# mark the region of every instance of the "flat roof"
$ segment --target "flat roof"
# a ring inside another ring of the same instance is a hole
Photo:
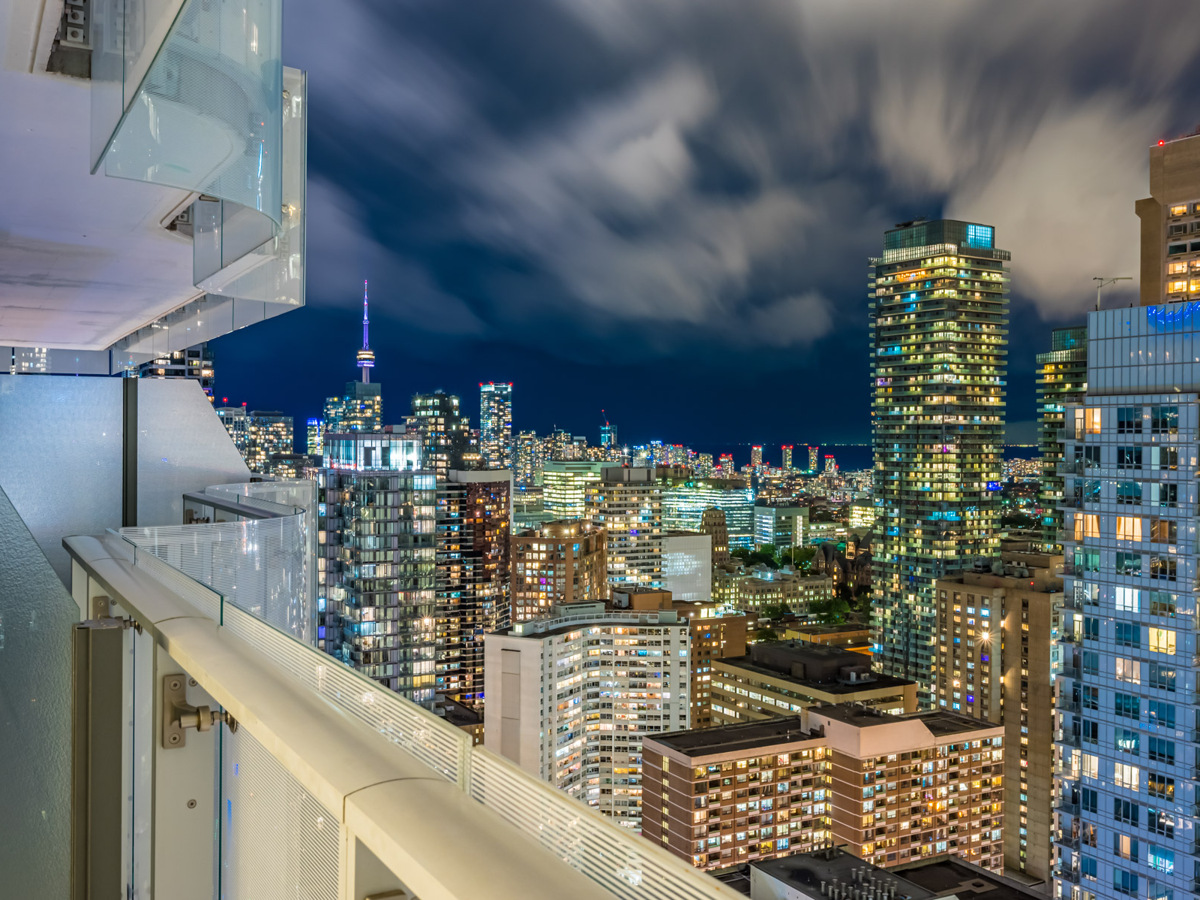
[[[936,895],[929,889],[896,874],[894,869],[884,869],[863,861],[838,847],[806,853],[796,854],[751,864],[754,869],[812,897],[822,897],[821,886],[822,882],[832,885],[835,879],[839,886],[851,886],[858,885],[882,887],[890,892],[893,887],[896,900],[932,900]]]
[[[748,656],[712,660],[714,665],[729,665],[765,677],[783,681],[831,695],[852,695],[874,690],[894,688],[900,689],[915,683],[910,680],[880,673],[872,673],[872,679],[855,683],[836,681],[825,682],[812,679],[803,679],[795,677],[788,672],[766,667],[756,663]],[[870,660],[863,655],[824,645],[809,645],[815,649],[849,654],[859,658],[853,662],[847,661],[846,666],[870,667]]]
[[[644,739],[689,755],[712,755],[752,750],[791,741],[801,741],[819,739],[820,735],[805,730],[801,715],[780,717],[759,721],[683,731],[647,735]]]
[[[992,729],[1002,729],[1003,726],[942,710],[925,711],[903,714],[879,713],[869,708],[848,704],[825,706],[812,710],[821,715],[859,727],[889,724],[917,719],[936,737]]]
[[[1044,900],[1045,895],[1034,889],[976,866],[948,856],[944,856],[925,861],[901,866],[890,870],[905,880],[940,896],[954,894],[961,900],[1029,900],[1033,898]]]

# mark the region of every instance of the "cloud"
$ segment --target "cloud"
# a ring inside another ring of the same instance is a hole
[[[358,308],[362,301],[361,286],[365,277],[373,283],[371,313],[373,321],[389,320],[426,333],[455,337],[477,336],[484,331],[483,323],[461,300],[440,290],[422,267],[380,244],[364,225],[364,214],[346,194],[324,179],[310,177],[308,188],[307,289],[308,295],[322,305]]]
[[[1146,192],[1146,147],[1198,117],[1184,106],[1199,67],[1200,20],[1169,5],[1072,0],[1059,3],[779,0],[737,5],[718,0],[529,0],[521,5],[347,2],[289,1],[289,21],[303,14],[294,46],[312,71],[314,170],[331,179],[312,206],[332,211],[324,226],[338,250],[322,249],[315,221],[310,242],[312,293],[322,298],[340,289],[363,245],[385,279],[397,279],[406,322],[441,333],[473,334],[576,358],[605,356],[604,342],[619,338],[627,351],[683,360],[718,346],[754,362],[754,347],[799,351],[840,329],[865,327],[865,257],[877,252],[890,222],[939,214],[996,224],[998,243],[1013,252],[1014,302],[1034,307],[1044,320],[1076,316],[1087,307],[1092,275],[1137,274],[1135,200]]]

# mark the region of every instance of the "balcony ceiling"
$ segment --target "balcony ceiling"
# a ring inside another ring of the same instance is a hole
[[[17,0],[6,10],[0,7],[0,47],[4,64],[0,74],[0,345],[103,350],[120,338],[201,294],[192,284],[192,240],[165,230],[161,224],[188,200],[187,192],[89,173],[90,82],[44,73],[45,36],[38,40],[35,24],[47,16],[53,24],[62,6],[48,1],[42,14],[38,0]]]

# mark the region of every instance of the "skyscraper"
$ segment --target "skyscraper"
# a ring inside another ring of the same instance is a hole
[[[407,423],[411,430],[421,435],[425,467],[433,469],[442,481],[448,470],[466,470],[465,457],[470,448],[470,425],[467,417],[460,414],[460,398],[439,390],[428,394],[415,394],[411,401],[411,414]]]
[[[311,456],[320,457],[323,452],[323,438],[325,430],[325,420],[315,417],[309,417],[306,424],[306,452]]]
[[[489,383],[480,383],[480,446],[484,467],[492,469],[511,468],[513,464],[512,429],[512,383]]]
[[[781,468],[785,471],[791,471],[792,465],[793,445],[783,445],[781,448]]]
[[[436,520],[437,690],[473,707],[483,705],[483,636],[507,627],[510,622],[510,559],[512,479],[508,470],[463,471],[450,469],[438,483]]]
[[[753,445],[751,448],[751,467],[757,474],[761,473],[763,466],[763,447],[760,445]]]
[[[272,470],[270,464],[272,456],[282,454],[292,454],[294,447],[293,418],[277,411],[252,411],[247,418],[247,440],[243,455],[249,469],[256,473],[266,473]]]
[[[1099,310],[1088,316],[1087,389],[1083,405],[1067,407],[1064,449],[1064,603],[1063,670],[1057,681],[1056,809],[1059,834],[1055,850],[1054,894],[1065,897],[1083,884],[1091,898],[1195,896],[1200,867],[1200,782],[1200,738],[1195,717],[1197,662],[1197,473],[1200,379],[1194,348],[1200,336],[1195,300],[1200,290],[1200,134],[1150,147],[1150,197],[1135,204],[1141,223],[1141,307]]]
[[[652,469],[640,468],[609,467],[602,470],[601,481],[587,484],[586,517],[594,524],[605,529],[607,533],[608,580],[611,585],[627,587],[661,587],[663,526],[661,494]]]
[[[641,816],[641,741],[645,735],[689,727],[690,662],[688,625],[673,611],[608,613],[602,604],[577,603],[555,608],[555,615],[520,624],[485,639],[486,668],[485,746],[609,816],[625,828],[638,829]]]
[[[171,352],[144,363],[138,367],[138,376],[145,378],[190,378],[199,382],[210,402],[214,401],[214,358],[209,344],[205,342],[196,346]]]
[[[819,446],[811,445],[807,447],[808,453],[808,474],[816,474],[818,471]]]
[[[318,589],[318,611],[325,620],[318,633],[327,652],[408,699],[431,707],[435,689],[435,523],[436,483],[434,473],[421,469],[421,441],[395,433],[327,433],[323,466],[318,475],[322,561],[318,568],[324,573]]]
[[[880,534],[873,549],[874,620],[882,672],[917,680],[924,703],[931,703],[936,611],[933,582],[957,570],[972,556],[994,557],[998,549],[999,504],[995,493],[1002,465],[1008,307],[1007,251],[995,248],[993,227],[953,220],[918,221],[901,224],[886,233],[883,254],[871,260],[872,357],[874,488]]]
[[[548,615],[555,605],[578,602],[604,602],[609,596],[607,577],[607,539],[605,531],[579,519],[550,521],[539,527],[513,534],[512,540],[512,622],[517,623]]]
[[[615,464],[606,462],[551,460],[543,463],[542,474],[545,513],[553,519],[583,518],[586,510],[586,494],[588,485],[601,480],[601,472]]]
[[[1038,365],[1037,398],[1039,440],[1042,468],[1038,499],[1041,510],[1041,524],[1043,547],[1048,552],[1055,552],[1061,549],[1058,536],[1063,519],[1059,505],[1062,499],[1063,476],[1059,469],[1063,464],[1063,439],[1061,433],[1065,426],[1064,413],[1066,405],[1080,403],[1086,391],[1087,347],[1087,326],[1053,329],[1050,351],[1037,354],[1036,360]]]

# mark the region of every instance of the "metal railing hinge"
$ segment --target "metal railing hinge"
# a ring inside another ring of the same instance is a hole
[[[162,745],[164,749],[177,749],[186,746],[186,729],[193,728],[201,732],[209,731],[215,725],[224,722],[233,733],[237,730],[237,721],[226,711],[214,710],[207,706],[196,707],[187,702],[186,693],[187,678],[182,674],[164,675],[162,686]]]

